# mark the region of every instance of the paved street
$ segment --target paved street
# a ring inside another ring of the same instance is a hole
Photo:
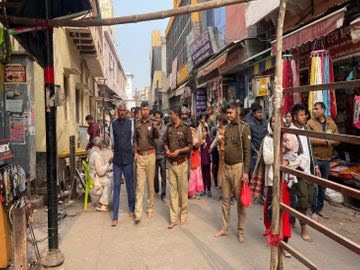
[[[127,214],[126,195],[123,184],[122,188],[121,207],[118,227],[110,227],[111,218],[110,213],[97,213],[91,205],[88,212],[83,212],[78,216],[74,218],[72,224],[68,224],[66,230],[60,230],[61,238],[60,248],[65,256],[65,264],[58,269],[84,269],[88,270],[97,269],[222,269],[269,269],[270,251],[262,237],[263,227],[261,218],[262,208],[258,205],[253,206],[248,210],[247,227],[248,244],[239,244],[235,234],[236,223],[235,214],[235,204],[232,208],[231,228],[229,237],[214,238],[214,234],[220,226],[220,202],[214,198],[204,198],[190,201],[188,224],[176,227],[172,230],[167,230],[168,218],[168,206],[156,197],[155,214],[150,220],[144,215],[141,223],[136,226]],[[314,243],[304,243],[295,231],[290,243],[315,262],[320,269],[340,269],[344,270],[356,269],[355,265],[360,265],[360,258],[324,236],[311,230],[314,239]],[[306,269],[294,258],[284,259],[286,269]]]

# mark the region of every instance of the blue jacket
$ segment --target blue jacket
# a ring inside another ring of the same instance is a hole
[[[251,115],[248,119],[248,123],[250,127],[251,131],[251,145],[252,155],[256,154],[255,149],[259,151],[262,142],[264,138],[268,132],[268,124],[267,120],[263,119],[260,122],[256,120],[255,119],[253,115]]]

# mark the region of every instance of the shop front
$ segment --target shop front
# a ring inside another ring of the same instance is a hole
[[[246,95],[244,77],[239,73],[239,69],[242,63],[265,49],[265,43],[255,39],[250,38],[231,43],[221,51],[215,55],[199,68],[196,76],[197,82],[197,88],[207,88],[207,99],[208,105],[212,105],[219,102],[223,107],[228,102],[232,100],[235,101],[239,99],[244,100]]]
[[[360,103],[360,88],[348,87],[346,82],[360,79],[360,48],[356,33],[356,23],[358,19],[353,12],[349,12],[350,8],[345,7],[316,20],[285,36],[284,46],[286,57],[290,57],[296,64],[299,85],[309,85],[324,84],[334,82],[344,82],[344,89],[325,89],[321,91],[302,93],[300,99],[302,103],[308,106],[310,115],[312,114],[313,104],[318,101],[324,102],[327,108],[326,114],[334,119],[337,125],[340,134],[360,135],[360,119],[358,111]],[[330,179],[356,188],[360,188],[360,159],[358,154],[360,149],[358,145],[353,145],[342,143],[334,151],[330,172]],[[289,100],[288,93],[285,97],[285,104],[288,99],[290,108],[291,102],[295,103],[292,95]],[[283,87],[290,87],[296,85],[287,85]],[[285,77],[286,71],[286,67],[283,72]]]

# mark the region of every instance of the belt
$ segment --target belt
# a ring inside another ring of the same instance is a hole
[[[241,168],[243,166],[243,162],[239,162],[239,163],[232,164],[232,165],[225,163],[224,162],[224,166],[228,169],[233,170]]]
[[[155,149],[149,149],[151,150],[143,151],[138,151],[136,152],[140,155],[149,155],[155,153]]]
[[[176,161],[169,161],[171,165],[176,166],[181,164],[185,162],[186,160],[185,156],[184,158],[180,159]]]

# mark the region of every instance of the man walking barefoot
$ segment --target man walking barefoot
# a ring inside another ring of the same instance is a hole
[[[235,103],[231,103],[227,106],[226,113],[230,124],[225,129],[225,136],[224,141],[225,145],[224,154],[224,168],[222,188],[222,229],[214,236],[217,237],[227,235],[229,226],[230,214],[230,201],[233,191],[235,192],[235,196],[237,200],[238,226],[237,224],[238,238],[240,243],[246,242],[245,233],[244,231],[246,214],[245,209],[239,200],[239,197],[241,192],[242,182],[249,182],[249,177],[248,173],[250,168],[251,148],[251,135],[249,126],[244,122],[240,121],[237,111],[237,107]]]

